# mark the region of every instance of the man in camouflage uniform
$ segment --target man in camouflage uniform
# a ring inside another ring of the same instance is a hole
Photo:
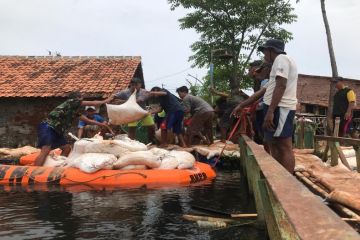
[[[39,155],[36,159],[34,165],[37,166],[41,166],[45,163],[46,158],[51,150],[59,147],[62,151],[61,155],[66,156],[70,153],[71,149],[64,136],[66,132],[70,128],[74,118],[76,117],[80,117],[80,120],[85,120],[83,116],[80,115],[80,111],[82,106],[99,106],[106,103],[110,102],[114,97],[112,96],[102,101],[83,101],[80,92],[73,92],[68,95],[69,99],[64,102],[51,111],[46,119],[41,122],[38,128],[38,147],[42,148]]]

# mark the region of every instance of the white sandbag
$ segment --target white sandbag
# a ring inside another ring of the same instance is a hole
[[[121,146],[117,141],[111,140],[89,139],[82,139],[74,143],[74,147],[72,151],[69,156],[69,158],[74,159],[80,156],[85,153],[107,153],[115,155],[116,157],[120,157],[124,155],[129,152],[129,150]]]
[[[126,166],[120,169],[123,170],[144,170],[148,169],[146,165],[130,165]]]
[[[161,157],[166,155],[170,153],[171,152],[165,149],[154,147],[155,148],[151,148],[149,151],[154,154],[154,155],[159,156]]]
[[[18,159],[23,156],[37,152],[40,152],[40,149],[35,148],[30,146],[26,146],[18,148],[11,149],[13,148],[0,148],[0,158],[3,159]]]
[[[79,168],[82,171],[88,173],[92,173],[97,171],[101,169],[112,169],[113,164],[117,161],[117,160],[116,156],[112,154],[102,153],[85,153],[73,160],[68,164],[71,166]]]
[[[131,138],[126,137],[126,138],[119,140],[121,139],[111,140],[115,143],[123,148],[127,149],[128,150],[133,152],[138,151],[144,151],[148,150],[147,146],[144,144],[138,141],[130,139]]]
[[[107,104],[106,103],[108,116],[110,120],[109,121],[111,124],[116,125],[126,124],[132,122],[137,121],[147,116],[149,113],[145,110],[140,107],[136,101],[136,89],[134,92],[124,104],[118,105]]]
[[[48,167],[68,167],[68,158],[64,156],[54,155],[56,154],[51,154],[49,155],[48,155],[43,166]]]
[[[191,153],[184,151],[178,151],[174,150],[170,152],[169,155],[174,157],[177,159],[178,163],[177,169],[187,169],[192,168],[195,162],[195,158]]]
[[[179,166],[179,162],[176,157],[170,155],[166,155],[162,160],[160,166],[159,165],[158,169],[175,169]]]
[[[221,148],[205,147],[195,146],[194,148],[196,152],[197,152],[202,155],[207,157],[207,159],[210,159],[214,157],[215,156],[219,156],[221,152]]]
[[[153,154],[149,151],[138,151],[136,152],[130,152],[127,154],[121,157],[113,164],[113,168],[116,169],[120,169],[126,166],[131,165],[145,165],[150,168],[157,168],[159,167],[161,163],[161,158]]]
[[[342,149],[342,153],[343,152],[345,157],[348,158],[355,157],[355,150],[353,149]]]

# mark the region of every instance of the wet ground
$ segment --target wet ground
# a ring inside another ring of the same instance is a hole
[[[224,229],[208,229],[198,227],[196,223],[187,221],[182,218],[183,214],[206,214],[207,212],[195,211],[193,207],[198,206],[231,213],[255,213],[254,201],[247,194],[245,179],[241,177],[239,171],[221,171],[215,180],[204,185],[174,188],[152,189],[141,188],[135,189],[122,189],[110,191],[100,191],[70,192],[58,189],[50,191],[37,191],[21,188],[0,191],[0,239],[188,239],[264,239],[264,232],[258,229],[255,224],[240,226],[234,226]]]

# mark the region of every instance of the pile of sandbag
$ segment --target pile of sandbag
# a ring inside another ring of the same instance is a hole
[[[320,184],[324,188],[326,189],[329,194],[329,200],[335,201],[351,208],[357,211],[360,211],[360,174],[354,171],[349,170],[343,166],[339,165],[334,167],[327,166],[321,159],[314,155],[309,153],[306,153],[296,150],[294,152],[296,163],[295,171],[302,172],[304,176],[309,177],[316,183]]]
[[[23,156],[31,154],[40,151],[39,149],[29,146],[23,146],[25,147],[15,148],[16,149],[8,148],[0,148],[0,159],[10,160],[14,159],[18,159]]]
[[[225,145],[225,147],[225,148],[223,152],[223,156],[233,156],[240,157],[240,150],[238,145],[233,143],[230,141],[226,142],[226,147],[225,143],[219,141],[212,144],[210,146],[202,145],[198,145],[193,147],[194,150],[200,154],[207,157],[207,159],[210,159],[216,156],[219,156]]]
[[[180,151],[174,150],[170,151],[158,148],[153,148],[149,150],[145,144],[130,139],[126,136],[120,136],[113,140],[91,139],[82,139],[75,142],[73,151],[70,154],[68,158],[53,155],[49,155],[46,160],[44,166],[61,167],[75,167],[86,173],[92,173],[102,169],[121,169],[125,170],[138,169],[183,169],[192,168],[195,162],[195,159],[193,155],[185,151]]]

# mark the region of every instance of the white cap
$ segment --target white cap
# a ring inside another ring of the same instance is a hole
[[[95,106],[87,106],[86,105],[85,110],[87,110],[91,109],[95,111],[96,110]]]

